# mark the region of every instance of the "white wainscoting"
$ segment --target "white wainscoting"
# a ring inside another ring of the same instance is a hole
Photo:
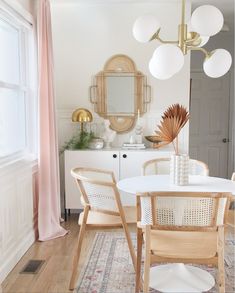
[[[37,197],[35,191],[37,168],[37,162],[35,161],[22,160],[8,166],[5,166],[0,169],[0,246],[0,283],[2,282],[35,240],[37,235]]]

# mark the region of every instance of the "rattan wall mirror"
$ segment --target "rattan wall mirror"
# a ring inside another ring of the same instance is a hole
[[[147,111],[147,105],[151,100],[151,89],[147,82],[146,76],[136,69],[136,66],[133,60],[129,57],[125,55],[115,55],[108,60],[105,65],[103,70],[95,75],[93,80],[93,84],[90,88],[90,100],[94,107],[94,111],[104,118],[110,120],[111,128],[119,133],[131,130],[135,124],[138,112],[142,115]]]

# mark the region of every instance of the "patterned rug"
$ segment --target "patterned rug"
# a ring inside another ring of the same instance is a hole
[[[77,293],[134,293],[135,285],[135,274],[131,260],[126,240],[124,234],[119,232],[101,232],[97,233],[89,256],[81,274],[78,284]],[[226,242],[225,268],[226,270],[226,293],[230,293],[235,292],[234,281],[234,250],[235,240],[231,236]],[[213,268],[209,268],[206,266],[201,266],[198,266],[206,270],[216,277],[217,270]],[[217,286],[208,291],[214,293],[218,292]],[[133,244],[136,244],[136,239],[135,235],[132,235]],[[151,293],[156,293],[159,291],[151,290]]]

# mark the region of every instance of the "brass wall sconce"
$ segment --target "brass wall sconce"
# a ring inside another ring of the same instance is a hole
[[[84,123],[88,122],[92,122],[93,118],[92,113],[88,110],[83,108],[79,108],[75,110],[72,114],[72,122],[80,122],[81,124],[81,134],[84,130]]]

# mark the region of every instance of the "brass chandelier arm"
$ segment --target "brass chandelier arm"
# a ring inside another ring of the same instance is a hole
[[[166,44],[178,44],[178,41],[168,41],[162,40],[158,35],[155,39],[159,40],[161,43]]]
[[[188,46],[187,49],[189,50],[200,51],[204,53],[206,57],[207,58],[211,57],[212,53],[201,47]]]
[[[159,35],[161,29],[160,27],[154,35],[153,35],[149,41],[156,40],[160,41],[162,44],[178,44],[178,40],[176,41],[166,41],[161,39]]]

